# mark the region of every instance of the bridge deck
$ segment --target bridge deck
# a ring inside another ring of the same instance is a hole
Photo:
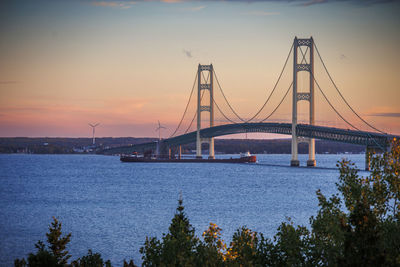
[[[386,150],[390,145],[390,141],[394,138],[399,138],[399,136],[362,131],[359,131],[322,126],[315,126],[302,124],[298,124],[296,130],[299,137],[311,138],[362,145]],[[200,134],[202,138],[206,138],[215,137],[233,134],[258,132],[263,133],[270,133],[290,135],[292,134],[292,125],[289,123],[269,123],[246,123],[228,124],[202,129]],[[142,151],[151,149],[156,150],[157,142],[150,142],[148,143],[138,144],[130,146],[126,146],[108,149],[102,152],[108,154],[130,153],[134,151]],[[196,131],[163,140],[163,144],[167,146],[172,147],[196,142]]]

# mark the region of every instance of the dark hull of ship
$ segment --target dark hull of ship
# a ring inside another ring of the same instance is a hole
[[[174,158],[176,159],[160,158],[150,158],[144,157],[128,156],[124,155],[126,156],[121,156],[120,159],[122,162],[126,162],[149,163],[255,163],[256,161],[256,156],[252,156],[236,158],[220,159],[206,159],[194,158],[190,159],[186,158],[187,159],[182,159]]]

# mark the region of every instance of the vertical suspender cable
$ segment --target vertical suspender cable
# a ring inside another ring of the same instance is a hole
[[[294,44],[292,44],[292,45],[289,52],[283,67],[277,81],[276,82],[273,88],[273,89],[267,99],[262,106],[256,113],[255,115],[245,122],[249,122],[251,121],[256,117],[259,115],[259,114],[264,108],[269,101],[277,86],[279,82],[286,67],[288,61],[293,49]]]
[[[343,100],[346,104],[357,117],[363,122],[371,128],[381,133],[385,133],[384,134],[386,133],[382,131],[373,126],[363,119],[350,105],[344,97],[341,92],[336,85],[336,84],[332,78],[321,56],[316,45],[314,43],[314,46],[316,49],[318,55],[324,67],[324,68],[330,79],[335,88]]]
[[[190,101],[192,97],[196,82],[197,78],[197,72],[196,74],[192,88],[189,99],[186,105],[184,112],[180,121],[177,127],[173,133],[171,134],[169,138],[170,138],[175,135],[178,130],[180,127],[182,123],[188,108]]]

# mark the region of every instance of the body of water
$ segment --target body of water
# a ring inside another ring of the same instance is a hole
[[[35,251],[34,244],[39,240],[47,240],[45,235],[54,215],[63,223],[63,233],[72,233],[71,241],[68,248],[73,260],[86,254],[88,249],[101,253],[104,259],[110,259],[114,265],[121,266],[123,259],[132,259],[138,264],[142,263],[139,249],[144,243],[146,236],[162,237],[162,233],[166,233],[176,209],[180,191],[182,195],[186,212],[199,237],[211,221],[223,229],[223,237],[228,242],[236,229],[244,225],[255,231],[261,232],[270,237],[274,235],[278,226],[290,216],[295,224],[308,225],[310,216],[315,215],[318,208],[315,191],[320,188],[325,195],[336,193],[335,184],[338,180],[339,172],[335,166],[338,160],[345,157],[352,160],[362,169],[364,165],[364,155],[316,155],[318,168],[289,168],[290,155],[257,155],[259,164],[165,163],[121,163],[118,157],[95,155],[44,155],[2,154],[0,158],[0,265],[11,266],[15,258],[26,257],[28,253]],[[308,155],[300,155],[301,165],[305,164]]]

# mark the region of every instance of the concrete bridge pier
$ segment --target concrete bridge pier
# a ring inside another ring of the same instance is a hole
[[[307,165],[308,167],[312,167],[316,166],[315,153],[315,139],[310,139],[309,142],[309,159],[307,161]]]

